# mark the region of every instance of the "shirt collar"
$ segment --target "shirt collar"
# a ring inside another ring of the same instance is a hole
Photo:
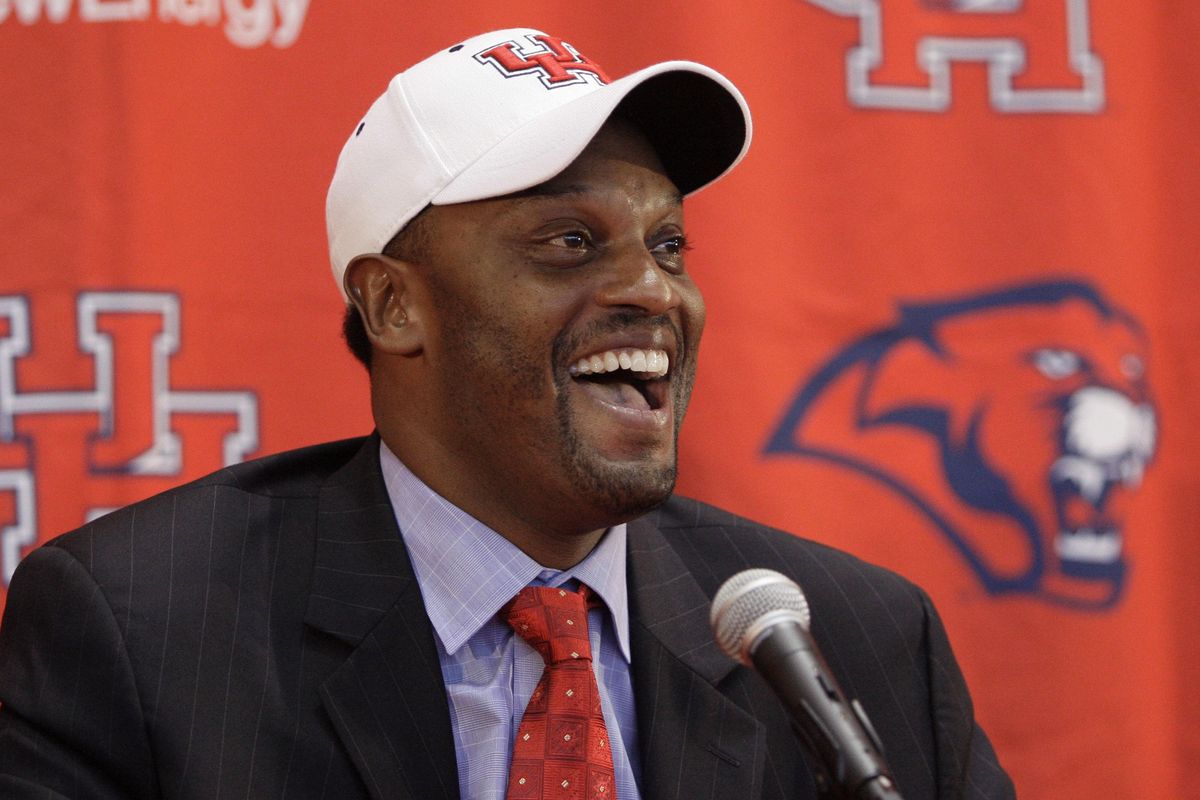
[[[627,585],[626,580],[626,527],[624,523],[608,529],[595,548],[576,566],[562,571],[542,567],[511,542],[438,494],[407,468],[381,440],[380,463],[391,504],[405,544],[411,557],[428,615],[447,653],[453,655],[523,587],[536,583],[557,586],[574,579],[586,584],[602,598],[610,615],[621,652],[626,661],[630,662]]]

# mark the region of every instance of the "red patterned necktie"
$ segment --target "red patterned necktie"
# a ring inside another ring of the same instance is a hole
[[[546,665],[541,679],[533,691],[517,731],[512,754],[507,793],[508,800],[615,800],[616,795],[612,757],[597,684],[593,671],[587,619],[588,606],[599,602],[585,585],[578,593],[550,587],[525,587],[500,613],[519,635],[541,654]]]

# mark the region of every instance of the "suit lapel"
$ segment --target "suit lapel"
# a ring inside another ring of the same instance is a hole
[[[339,640],[349,650],[345,662],[322,684],[321,697],[336,731],[373,798],[458,800],[458,780],[448,707],[434,638],[410,561],[399,532],[378,465],[378,437],[372,436],[347,465],[331,477],[321,489],[314,574],[305,623]]]
[[[642,768],[642,794],[648,800],[675,798],[734,798],[749,800],[760,796],[766,749],[764,726],[716,689],[736,666],[715,644],[708,621],[709,600],[664,537],[647,517],[629,523],[629,578],[633,683],[638,711],[638,729]]]

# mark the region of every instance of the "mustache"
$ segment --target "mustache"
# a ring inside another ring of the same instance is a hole
[[[671,317],[664,314],[650,316],[631,310],[613,312],[605,318],[592,321],[580,330],[562,332],[556,338],[552,348],[553,363],[561,364],[568,353],[577,352],[583,344],[590,340],[613,333],[656,333],[664,330],[669,331],[676,348],[675,359],[682,364],[687,357],[685,341],[681,329]]]

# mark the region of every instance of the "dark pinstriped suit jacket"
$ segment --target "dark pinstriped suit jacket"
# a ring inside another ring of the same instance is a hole
[[[361,798],[428,800],[459,797],[452,735],[432,630],[379,473],[376,438],[312,447],[241,465],[118,511],[27,556],[13,580],[0,640],[0,796],[6,798]],[[813,608],[814,632],[846,690],[861,699],[879,732],[905,798],[1011,798],[1013,790],[973,717],[970,700],[938,619],[925,595],[905,580],[846,555],[685,499],[673,499],[657,512],[629,524],[629,576],[633,665],[645,798],[745,800],[815,798],[812,779],[777,702],[757,677],[719,653],[707,624],[709,599],[723,579],[746,566],[765,566],[788,573],[804,587]]]

